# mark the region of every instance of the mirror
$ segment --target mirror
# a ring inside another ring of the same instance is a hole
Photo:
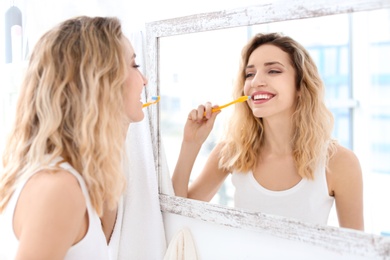
[[[316,62],[326,86],[327,102],[335,117],[334,136],[345,146],[354,150],[361,162],[364,177],[365,215],[366,232],[387,235],[390,230],[390,209],[386,200],[390,195],[390,163],[386,158],[390,158],[390,140],[387,134],[390,129],[390,106],[386,100],[390,84],[390,3],[386,1],[351,1],[345,6],[340,6],[336,0],[313,4],[309,1],[301,0],[285,6],[281,2],[216,13],[200,15],[156,22],[147,25],[147,39],[149,60],[148,71],[157,70],[156,74],[148,75],[151,92],[161,95],[161,101],[154,115],[157,127],[154,131],[154,138],[159,148],[156,157],[159,175],[169,174],[173,171],[180,147],[183,125],[190,109],[209,100],[220,105],[231,101],[232,83],[236,75],[241,49],[250,37],[257,32],[278,31],[290,36],[307,47]],[[191,177],[196,177],[223,128],[224,122],[231,110],[227,107],[218,118],[217,123],[198,157]],[[232,199],[233,190],[230,180],[226,180],[225,184],[211,202],[227,206],[233,206]],[[332,213],[329,220],[329,225],[338,226],[336,215]],[[165,149],[167,167],[163,167],[165,160],[161,149]]]

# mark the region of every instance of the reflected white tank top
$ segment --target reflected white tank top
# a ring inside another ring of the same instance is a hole
[[[328,190],[326,176],[325,167],[323,166],[317,169],[314,180],[304,179],[290,189],[281,191],[274,191],[264,188],[254,177],[252,171],[245,173],[241,173],[233,172],[232,177],[232,182],[235,187],[234,201],[235,207],[256,211],[268,214],[284,216],[285,217],[294,218],[298,220],[315,224],[320,224],[327,225],[329,214],[333,204],[334,198],[328,194]]]
[[[85,198],[89,220],[89,225],[87,233],[83,239],[69,249],[64,259],[65,260],[109,260],[109,251],[104,233],[103,232],[100,219],[97,213],[91,204],[90,198],[84,181],[81,175],[68,163],[61,163],[59,166],[71,173],[77,178]],[[16,254],[19,242],[13,231],[13,218],[14,212],[19,196],[27,181],[27,179],[19,185],[12,196],[4,212],[0,216],[0,260],[13,260]]]

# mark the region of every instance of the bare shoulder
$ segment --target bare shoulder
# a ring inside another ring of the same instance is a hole
[[[361,166],[358,158],[354,152],[340,145],[336,145],[336,148],[332,156],[329,161],[328,168],[328,179],[330,182],[332,189],[337,189],[337,186],[343,185],[349,183],[354,180],[360,180],[362,177]]]
[[[71,201],[75,208],[80,207],[85,207],[85,203],[83,194],[81,188],[77,179],[74,175],[69,172],[65,170],[60,170],[52,171],[48,170],[44,170],[33,175],[30,179],[26,184],[22,192],[26,195],[28,195],[38,199],[43,203],[50,203],[63,204]]]
[[[27,257],[32,248],[40,248],[43,254],[49,248],[58,248],[58,252],[61,257],[78,238],[80,234],[80,229],[85,221],[86,207],[86,203],[81,188],[77,179],[73,174],[64,170],[51,171],[44,170],[33,175],[27,182],[21,193],[15,210],[14,221],[14,225],[15,235],[20,239],[20,247],[21,253],[25,253]]]
[[[340,227],[352,228],[359,230],[364,230],[363,205],[363,181],[362,172],[358,158],[352,151],[337,144],[336,151],[330,159],[327,171],[327,175],[329,194],[335,198],[335,203]]]
[[[212,163],[213,166],[218,165],[218,162],[221,156],[221,151],[224,146],[223,143],[217,143],[213,148],[208,156],[207,160],[206,165]]]
[[[226,176],[230,171],[231,170],[221,169],[219,166],[219,161],[222,155],[221,152],[225,145],[224,143],[220,142],[219,144],[218,142],[209,155],[208,160],[207,159],[205,170],[208,165],[212,165],[212,167],[211,171],[220,173],[222,176]]]
[[[359,159],[358,158],[354,152],[338,144],[337,144],[335,148],[334,154],[332,156],[329,161],[329,169],[332,170],[332,169],[336,170],[341,167],[351,167],[358,166],[360,167]]]
[[[221,150],[225,145],[225,143],[221,142],[220,142],[216,144],[212,151],[214,153],[215,153],[219,154]]]

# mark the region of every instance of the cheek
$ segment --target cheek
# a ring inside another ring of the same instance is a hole
[[[124,96],[124,106],[126,115],[130,122],[137,122],[141,121],[144,117],[144,113],[140,99],[140,95],[136,90],[128,88],[127,92]]]
[[[131,94],[130,90],[131,91],[130,87],[127,83],[126,81],[126,85],[124,86],[125,90],[124,88],[123,98],[124,106],[127,110],[128,109],[131,103]]]
[[[244,83],[243,94],[245,95],[249,95],[250,86],[250,82],[249,81],[245,81]]]

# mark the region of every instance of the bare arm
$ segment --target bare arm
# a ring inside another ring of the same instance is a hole
[[[46,171],[36,174],[29,180],[22,191],[17,204],[14,217],[14,226],[15,234],[19,240],[19,247],[17,253],[16,259],[31,260],[37,259],[41,260],[50,259],[63,259],[70,247],[79,241],[85,236],[88,227],[86,205],[85,199],[77,180],[73,175],[65,171],[54,173]]]
[[[191,172],[195,161],[201,147],[202,146],[195,143],[187,142],[183,141],[175,169],[173,173],[172,180],[174,190],[176,196],[184,197],[188,197],[188,188]]]
[[[202,145],[207,138],[212,129],[216,117],[220,112],[211,113],[212,106],[209,102],[204,106],[199,106],[197,110],[192,110],[188,117],[184,130],[183,140],[178,160],[172,177],[173,187],[177,196],[192,198],[200,200],[209,201],[217,191],[220,185],[226,177],[223,173],[217,174],[218,170],[218,151],[214,150],[211,154],[202,173],[193,184],[189,190],[188,188],[191,172],[196,159]],[[202,116],[204,112],[206,112],[206,117]]]
[[[338,146],[337,151],[331,159],[329,163],[329,172],[328,176],[330,181],[330,189],[335,198],[336,208],[340,227],[350,228],[360,230],[364,230],[363,205],[363,186],[362,173],[359,161],[355,154],[351,151],[341,146]]]
[[[218,166],[220,149],[223,145],[219,144],[213,150],[209,156],[207,161],[201,173],[193,182],[190,186],[188,193],[188,198],[190,198],[205,201],[210,201],[218,191],[220,187],[226,178],[229,173],[228,171],[221,170]]]

